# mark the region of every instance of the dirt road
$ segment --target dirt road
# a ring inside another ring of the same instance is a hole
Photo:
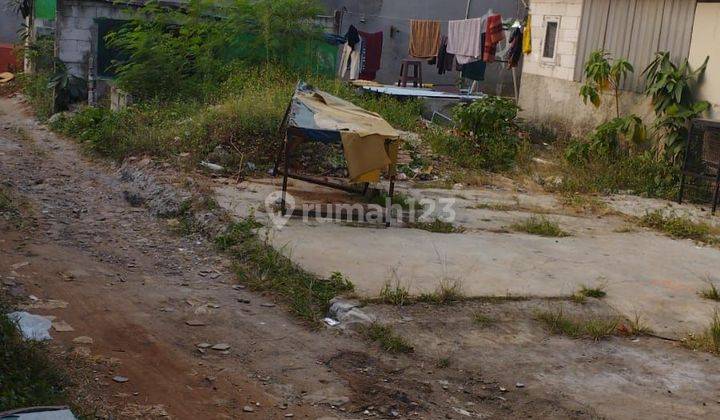
[[[637,345],[624,338],[598,343],[554,337],[550,339],[528,315],[537,302],[518,307],[492,309],[508,320],[501,328],[479,331],[467,323],[470,315],[485,304],[472,302],[458,307],[436,308],[423,305],[406,309],[370,308],[397,325],[417,348],[413,355],[390,356],[357,336],[332,330],[313,331],[289,316],[279,302],[244,290],[230,271],[231,263],[200,236],[182,236],[141,207],[132,207],[123,196],[126,189],[115,166],[83,157],[76,144],[52,134],[29,117],[14,99],[0,99],[0,182],[28,205],[32,226],[19,228],[0,221],[0,279],[6,291],[20,297],[29,311],[67,322],[75,331],[52,331],[56,350],[75,352],[88,359],[101,413],[126,418],[282,418],[291,414],[296,418],[347,417],[460,418],[552,417],[557,418],[624,417],[616,402],[628,404],[628,416],[653,413],[659,417],[706,416],[718,413],[720,374],[715,358],[646,339]],[[199,343],[227,344],[218,350],[197,347]],[[113,379],[118,375],[129,379],[124,384]],[[437,360],[449,357],[449,366]]]

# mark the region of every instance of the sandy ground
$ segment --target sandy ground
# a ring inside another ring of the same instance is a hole
[[[720,366],[714,356],[689,351],[670,342],[649,338],[616,338],[599,342],[550,336],[533,317],[534,311],[559,302],[536,299],[524,302],[486,303],[479,301],[440,307],[421,305],[399,308],[373,304],[363,309],[392,325],[416,348],[410,355],[388,355],[356,334],[336,328],[312,331],[289,316],[281,303],[241,288],[229,269],[231,263],[200,236],[179,236],[141,207],[133,207],[122,198],[125,187],[114,165],[84,159],[74,144],[52,134],[22,113],[20,104],[4,98],[0,102],[0,181],[30,207],[26,215],[32,226],[21,228],[0,221],[0,280],[4,292],[14,295],[30,312],[52,316],[71,325],[74,331],[53,331],[53,351],[73,352],[88,359],[102,413],[114,414],[118,418],[227,418],[283,418],[287,413],[299,418],[347,417],[354,418],[599,418],[638,418],[708,418],[720,416]],[[571,312],[615,314],[601,301],[579,306],[565,302]],[[499,321],[482,328],[469,321],[478,310]],[[228,343],[230,351],[198,350],[197,343]],[[93,339],[92,345],[73,342],[82,335]],[[125,384],[112,381],[117,374],[129,378]],[[438,366],[438,359],[448,357],[450,366]],[[190,326],[187,321],[201,321],[201,326]]]
[[[719,304],[698,297],[698,291],[707,287],[708,280],[719,281],[720,249],[686,240],[675,240],[649,230],[636,227],[627,219],[656,209],[716,224],[720,219],[697,207],[627,196],[607,197],[609,214],[602,215],[578,213],[562,206],[553,195],[521,193],[507,189],[420,190],[400,187],[406,194],[435,200],[452,198],[456,225],[466,228],[464,233],[446,234],[392,226],[387,229],[371,229],[324,222],[307,222],[293,217],[280,229],[275,229],[270,236],[275,246],[283,250],[306,269],[327,276],[338,270],[349,277],[364,297],[376,297],[388,282],[400,284],[415,295],[436,291],[440,282],[450,280],[460,282],[467,296],[508,296],[553,297],[572,295],[583,286],[603,286],[608,292],[607,302],[628,317],[642,316],[657,333],[670,337],[679,338],[706,328]],[[278,189],[279,180],[265,179],[249,181],[238,186],[221,184],[216,187],[219,203],[239,217],[244,217],[255,202],[255,214],[263,215],[265,196]],[[572,236],[562,238],[548,238],[513,232],[510,225],[538,214],[556,222]],[[291,181],[289,192],[297,198],[298,205],[313,199],[332,200],[339,193],[299,181]]]

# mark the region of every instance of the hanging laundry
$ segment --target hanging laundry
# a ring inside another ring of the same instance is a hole
[[[531,35],[531,16],[528,14],[523,32],[522,50],[524,54],[532,54]]]
[[[485,80],[486,63],[481,60],[469,63],[462,66],[462,77],[468,79],[477,81],[481,81]]]
[[[343,79],[349,70],[349,79],[354,80],[358,79],[360,72],[360,54],[362,47],[362,41],[358,31],[352,24],[346,33],[345,37],[346,43],[341,47],[342,51],[338,76]]]
[[[346,41],[348,45],[352,48],[354,48],[356,44],[360,41],[360,38],[359,33],[357,29],[354,25],[350,25],[350,26],[345,36]]]
[[[443,36],[441,40],[439,51],[434,64],[436,64],[438,70],[438,74],[444,74],[448,71],[450,71],[453,69],[453,65],[455,61],[455,57],[454,54],[448,53],[447,50],[448,36]]]
[[[502,25],[502,18],[500,14],[488,15],[485,33],[485,39],[483,43],[483,61],[488,62],[494,62],[497,44],[505,38],[504,31]]]
[[[362,48],[360,54],[360,70],[359,79],[366,80],[375,80],[376,76],[376,72],[380,69],[383,43],[383,32],[369,33],[359,31],[359,34],[362,40]]]
[[[472,18],[474,19],[456,20],[449,21],[448,30],[448,37],[447,52],[455,55],[458,63],[462,65],[475,61],[482,57],[483,53],[483,45],[481,42],[481,36],[485,29],[485,19],[481,18]]]
[[[441,26],[439,21],[427,20],[411,20],[411,36],[409,50],[410,56],[422,59],[429,59],[436,56],[440,47],[441,35]]]
[[[523,43],[523,31],[519,28],[515,28],[512,33],[509,39],[510,46],[505,57],[508,62],[508,68],[512,68],[517,67],[519,60],[522,55]]]

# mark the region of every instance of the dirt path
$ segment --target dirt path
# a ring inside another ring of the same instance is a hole
[[[52,316],[73,326],[74,332],[50,331],[59,350],[85,355],[91,365],[89,374],[96,383],[102,412],[121,418],[157,418],[166,414],[174,418],[282,418],[290,413],[296,418],[346,417],[359,418],[509,418],[546,417],[559,418],[634,417],[651,413],[653,417],[699,417],[718,415],[720,374],[715,357],[691,352],[657,340],[616,339],[599,343],[548,336],[530,315],[542,301],[487,309],[484,302],[434,308],[423,304],[406,308],[368,307],[399,330],[416,348],[415,354],[392,356],[354,335],[332,330],[312,331],[288,315],[281,304],[239,287],[230,269],[231,263],[200,236],[181,236],[142,208],[130,206],[123,194],[126,189],[115,166],[82,158],[76,145],[47,131],[22,112],[20,103],[0,98],[0,182],[30,204],[35,227],[19,229],[0,222],[0,282],[6,291],[22,298],[30,312]],[[476,310],[486,310],[505,323],[481,331],[469,321]],[[228,343],[230,351],[198,350],[197,343]],[[79,336],[92,337],[92,345],[73,342]],[[624,416],[619,407],[626,403],[633,407]],[[124,384],[112,380],[117,375],[130,379]],[[442,367],[437,360],[447,357],[451,365]],[[609,311],[603,304],[593,309]]]

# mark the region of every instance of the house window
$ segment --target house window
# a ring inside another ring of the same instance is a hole
[[[555,16],[551,17],[547,16],[544,18],[545,28],[545,32],[543,40],[542,53],[543,61],[550,62],[555,62],[557,41],[559,29],[560,18]]]

